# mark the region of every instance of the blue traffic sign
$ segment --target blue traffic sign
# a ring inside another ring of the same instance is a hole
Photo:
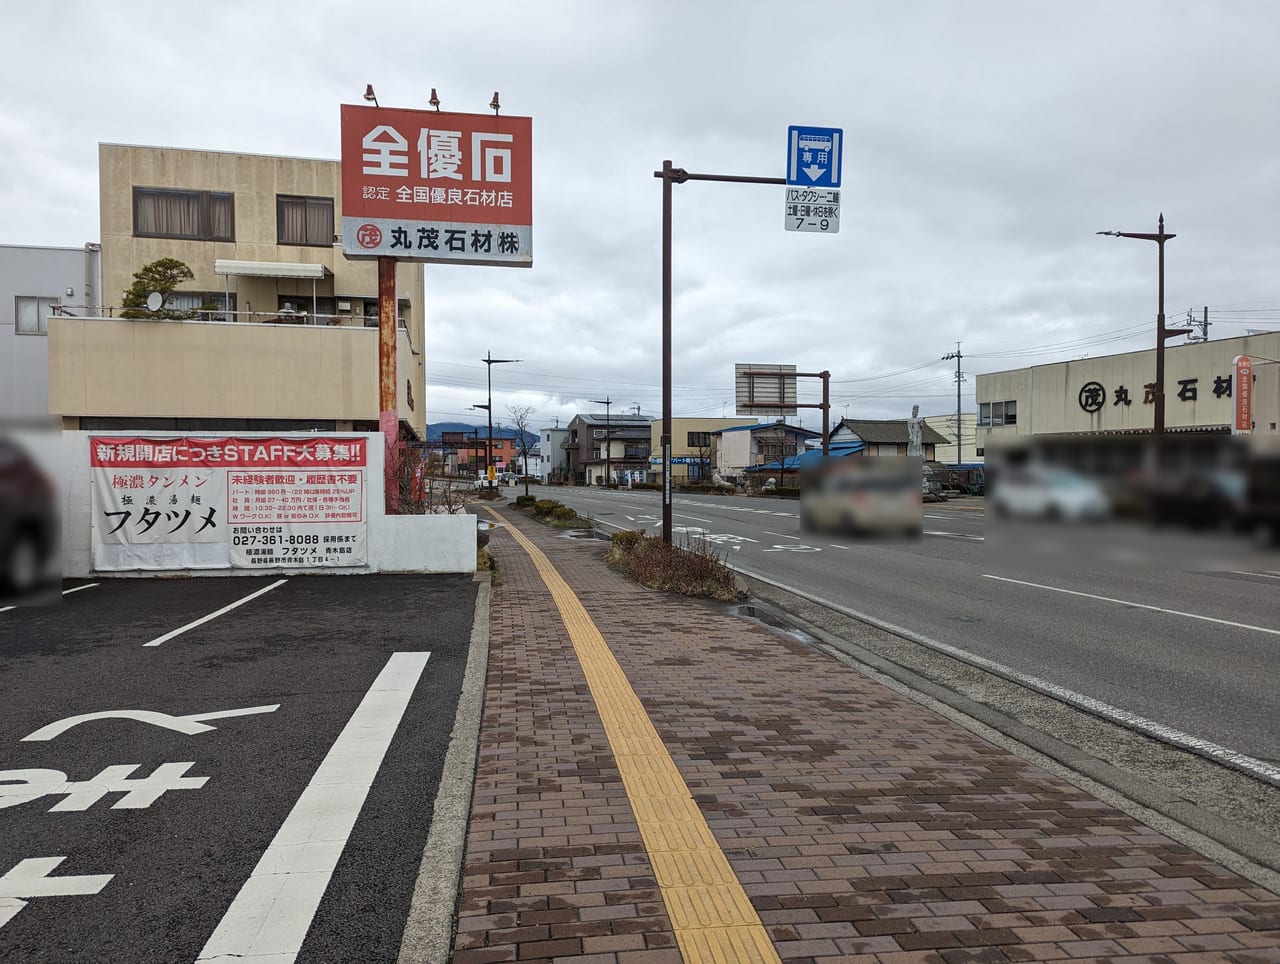
[[[787,185],[840,188],[841,176],[841,155],[842,129],[800,126],[789,126],[788,131]]]

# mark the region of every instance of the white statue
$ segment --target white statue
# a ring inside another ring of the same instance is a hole
[[[913,405],[912,415],[907,424],[909,440],[907,448],[907,455],[918,457],[923,455],[922,437],[923,433],[923,420],[919,418],[919,405]]]

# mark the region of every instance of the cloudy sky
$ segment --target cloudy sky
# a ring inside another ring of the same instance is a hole
[[[845,130],[841,231],[833,237],[784,231],[782,186],[691,183],[675,187],[675,414],[732,415],[734,362],[783,363],[832,372],[833,414],[884,418],[955,411],[954,364],[940,360],[961,341],[970,411],[974,374],[1153,345],[1156,245],[1095,236],[1097,230],[1154,231],[1159,212],[1178,238],[1167,246],[1166,310],[1172,321],[1208,305],[1215,338],[1280,327],[1280,58],[1280,3],[1259,2],[830,2],[818,4],[676,0],[360,3],[221,0],[213,3],[0,0],[6,54],[0,61],[0,243],[78,245],[98,238],[98,141],[337,158],[339,109],[373,83],[383,106],[422,107],[435,86],[446,110],[483,112],[496,88],[505,112],[534,118],[534,268],[427,266],[428,420],[481,421],[486,350],[522,363],[494,367],[494,415],[529,404],[539,425],[602,406],[660,414],[660,183],[652,176],[665,157],[693,172],[783,176],[788,124],[813,124]]]

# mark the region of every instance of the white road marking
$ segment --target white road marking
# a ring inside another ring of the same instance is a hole
[[[0,929],[28,904],[30,898],[52,896],[89,895],[98,894],[113,878],[113,874],[76,876],[49,877],[53,870],[67,858],[62,856],[23,859],[0,878]]]
[[[923,530],[925,534],[929,535],[965,539],[972,541],[985,541],[985,537],[961,533],[954,533],[945,531],[927,530]]]
[[[982,574],[985,578],[1081,597],[1114,603],[1119,605],[1170,614],[1263,633],[1280,636],[1280,629],[1276,629],[1248,624],[1197,614],[1088,593],[987,574]]]
[[[1280,574],[1267,572],[1256,572],[1233,570],[1228,571],[1234,574],[1239,574],[1249,576],[1258,576],[1266,578],[1271,578],[1280,579]]]
[[[97,587],[98,583],[87,584],[63,590],[61,595],[65,596],[82,590]],[[19,607],[11,606],[0,607],[0,613],[7,612]]]
[[[292,961],[298,953],[384,757],[425,668],[431,653],[394,652],[364,697],[197,958],[197,962]]]
[[[145,647],[156,647],[188,631],[212,620],[286,583],[288,579],[281,579],[245,597],[218,610],[144,644]]]
[[[914,632],[865,613],[860,612],[736,566],[729,566],[750,577],[862,622],[963,661],[1068,703],[1093,714],[1227,764],[1280,787],[1280,767],[1120,709],[1093,698],[1062,687],[1008,666]]]
[[[765,534],[769,534],[777,536],[786,538],[793,539],[800,541],[800,537],[792,535],[765,530]]]
[[[21,741],[49,741],[81,723],[109,719],[129,719],[154,725],[189,735],[193,735],[216,729],[203,721],[275,712],[281,704],[259,706],[178,716],[146,710],[121,710],[101,711],[68,717],[49,724],[22,738]]]

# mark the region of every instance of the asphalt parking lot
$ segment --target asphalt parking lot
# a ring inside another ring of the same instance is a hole
[[[395,960],[426,840],[442,762],[450,737],[473,625],[477,584],[468,576],[121,579],[66,584],[61,605],[0,611],[0,840],[0,960],[158,962],[232,960],[256,954],[297,954],[297,960]]]

